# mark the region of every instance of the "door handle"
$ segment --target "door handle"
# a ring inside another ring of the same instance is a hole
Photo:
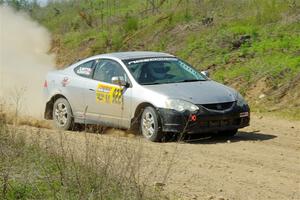
[[[90,89],[92,88],[88,89],[91,91],[95,91],[95,89]]]

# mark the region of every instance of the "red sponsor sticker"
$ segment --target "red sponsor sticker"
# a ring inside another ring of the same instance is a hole
[[[70,83],[68,82],[70,82],[68,77],[64,77],[62,81],[61,82],[62,86],[65,87]]]

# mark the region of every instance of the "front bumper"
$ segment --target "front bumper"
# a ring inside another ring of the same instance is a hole
[[[249,126],[250,120],[250,110],[248,104],[241,107],[234,104],[230,109],[222,111],[211,110],[203,108],[196,113],[191,113],[187,111],[183,113],[178,112],[170,109],[158,108],[158,112],[161,119],[161,123],[162,131],[165,132],[182,133],[182,132],[190,134],[205,133],[237,129]]]

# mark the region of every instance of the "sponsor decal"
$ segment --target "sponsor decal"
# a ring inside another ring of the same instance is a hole
[[[70,81],[68,77],[64,77],[62,81],[61,82],[62,86],[65,87],[69,84]]]
[[[119,86],[114,86],[102,83],[99,83],[96,90],[96,102],[100,103],[117,104],[122,104],[123,100],[123,88]]]
[[[173,58],[148,58],[146,59],[136,60],[128,62],[129,66],[131,64],[143,63],[144,62],[159,61],[176,61],[179,59]]]
[[[89,76],[91,74],[92,70],[91,68],[85,67],[81,67],[77,70],[77,74],[85,75]]]

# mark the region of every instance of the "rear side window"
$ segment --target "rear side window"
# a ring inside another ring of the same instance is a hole
[[[88,78],[91,78],[93,73],[93,65],[94,61],[92,60],[93,61],[89,61],[78,66],[74,69],[75,73],[80,76]]]

